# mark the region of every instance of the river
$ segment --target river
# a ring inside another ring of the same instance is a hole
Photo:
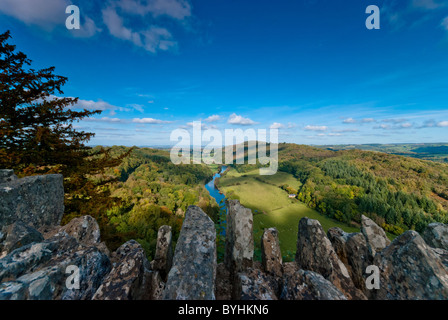
[[[211,181],[208,182],[205,186],[206,189],[209,193],[216,201],[220,207],[225,206],[225,195],[221,193],[220,192],[215,186],[215,179],[221,177],[221,175],[227,168],[227,166],[222,166],[220,172],[216,173],[213,177]]]

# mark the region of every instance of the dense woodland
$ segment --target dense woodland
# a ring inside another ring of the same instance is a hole
[[[135,239],[143,246],[149,258],[154,256],[158,229],[163,225],[168,225],[172,227],[174,241],[177,240],[182,224],[185,212],[189,205],[198,205],[216,222],[219,208],[215,201],[204,188],[204,184],[213,177],[213,173],[207,165],[174,165],[170,159],[169,152],[150,148],[138,148],[134,147],[129,156],[125,158],[119,166],[108,170],[106,174],[117,177],[117,181],[109,186],[110,192],[113,197],[120,199],[119,204],[107,210],[108,225],[104,229],[104,237],[113,250],[127,240]],[[111,148],[111,154],[118,155],[127,152],[129,148],[116,146]]]
[[[391,233],[400,234],[405,230],[412,229],[421,231],[432,221],[448,223],[448,165],[439,163],[383,153],[355,150],[337,152],[296,145],[286,144],[280,146],[279,170],[291,173],[300,180],[302,186],[298,192],[297,198],[311,207],[328,216],[347,223],[359,223],[361,214],[369,216]]]

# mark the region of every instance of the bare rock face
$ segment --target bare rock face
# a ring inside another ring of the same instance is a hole
[[[226,204],[228,209],[227,220],[226,239],[225,250],[226,248],[224,262],[231,274],[235,274],[248,268],[253,266],[254,243],[253,238],[253,215],[250,209],[243,207],[238,200],[228,200]]]
[[[110,261],[107,255],[93,245],[88,246],[78,243],[76,239],[64,233],[62,233],[42,242],[29,244],[16,249],[0,260],[0,300],[20,299],[41,300],[59,299],[66,300],[78,300],[91,299],[93,295],[101,283],[103,278],[110,270]],[[68,286],[70,276],[69,267],[74,267],[78,269],[79,281],[79,289]]]
[[[151,263],[151,269],[159,272],[162,279],[166,279],[172,265],[173,254],[172,245],[172,231],[170,226],[163,226],[159,227],[156,247],[156,251],[154,259]]]
[[[62,175],[53,175],[32,176],[19,179],[9,170],[0,170],[0,229],[13,223],[18,220],[37,229],[43,226],[54,226],[60,224],[64,211],[64,198],[63,179]]]
[[[280,299],[285,300],[347,300],[344,294],[335,286],[318,273],[311,271],[299,270],[290,275],[286,275],[284,279],[283,289],[281,294]]]
[[[93,217],[89,216],[83,216],[72,219],[69,223],[61,227],[57,227],[44,234],[45,237],[48,238],[64,233],[76,239],[79,243],[86,244],[96,244],[100,243],[100,231],[99,226],[97,222]]]
[[[27,225],[20,221],[16,221],[16,222],[9,226],[4,228],[4,240],[0,240],[0,258],[4,257],[9,253],[16,249],[28,244],[35,242],[40,242],[44,240],[42,234],[35,229]]]
[[[380,227],[373,221],[366,216],[362,215],[361,222],[361,233],[365,236],[369,250],[371,258],[375,257],[376,253],[379,252],[385,248],[390,244],[390,240],[388,239],[384,230]]]
[[[118,248],[113,255],[114,265],[112,270],[105,278],[93,297],[94,300],[149,300],[151,295],[151,289],[152,275],[149,269],[149,264],[144,251],[140,244],[134,240],[130,240]]]
[[[331,243],[336,253],[342,262],[346,265],[350,272],[350,267],[348,261],[348,255],[346,251],[346,243],[349,236],[349,233],[344,232],[343,230],[338,227],[331,227],[327,232],[327,236]]]
[[[320,274],[326,279],[333,283],[337,288],[341,290],[348,299],[366,299],[365,295],[355,287],[348,270],[344,264],[337,255],[319,222],[315,220],[307,218],[302,218],[299,223],[298,232],[297,250],[295,260],[299,268],[316,272]]]
[[[16,180],[18,179],[13,170],[11,169],[1,169],[0,172],[0,184],[7,183],[12,182],[10,181]]]
[[[391,242],[393,243],[375,257],[374,264],[379,267],[380,273],[380,290],[371,290],[371,297],[375,299],[402,300],[424,300],[428,299],[433,300],[444,300],[448,299],[448,270],[443,264],[441,260],[425,242],[421,236],[416,231],[407,231]]]
[[[249,268],[244,272],[241,272],[235,275],[235,283],[233,289],[233,299],[240,300],[277,300],[276,292],[277,284],[273,277],[265,274],[261,271],[257,269]]]
[[[331,241],[337,255],[347,268],[354,283],[356,287],[364,292],[366,291],[365,282],[366,276],[365,271],[368,265],[372,265],[372,259],[370,255],[366,240],[362,233],[347,233],[337,227],[329,229],[327,233],[329,240]]]
[[[216,261],[217,257],[216,250],[216,235],[215,226],[212,220],[197,206],[189,206],[187,210],[175,251],[174,255],[172,268],[169,273],[163,297],[166,300],[215,300],[215,295]]]
[[[372,264],[372,259],[369,253],[369,249],[365,238],[363,234],[359,233],[353,233],[349,235],[346,244],[346,249],[348,260],[349,269],[351,277],[356,287],[361,290],[365,293],[367,289],[366,288],[365,279],[369,276],[365,273],[367,267]]]
[[[448,225],[440,223],[430,223],[427,227],[423,233],[422,236],[425,241],[430,247],[443,249],[448,251]]]
[[[261,241],[261,254],[263,270],[267,273],[272,275],[276,277],[281,277],[283,273],[282,262],[282,258],[278,236],[278,231],[274,228],[268,228],[270,229],[265,229]]]

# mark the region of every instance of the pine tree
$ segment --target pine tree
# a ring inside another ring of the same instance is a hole
[[[0,35],[0,168],[11,168],[20,176],[38,174],[61,173],[64,177],[66,216],[65,220],[75,216],[90,214],[99,220],[100,226],[107,225],[106,209],[111,207],[117,200],[110,197],[106,185],[114,179],[104,177],[105,168],[117,166],[132,150],[113,158],[109,151],[101,147],[93,149],[85,144],[93,137],[93,133],[76,130],[72,124],[93,115],[100,114],[100,110],[75,110],[78,98],[58,97],[64,94],[62,89],[68,78],[54,74],[54,67],[37,70],[31,68],[31,61],[23,52],[17,52],[15,46],[7,43],[11,33],[8,31]]]

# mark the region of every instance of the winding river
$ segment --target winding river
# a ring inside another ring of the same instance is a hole
[[[215,187],[215,179],[221,177],[221,175],[227,168],[227,166],[222,166],[220,172],[216,173],[213,177],[211,181],[208,182],[205,186],[206,189],[209,193],[216,201],[220,207],[225,206],[225,195],[221,193],[219,189]]]

